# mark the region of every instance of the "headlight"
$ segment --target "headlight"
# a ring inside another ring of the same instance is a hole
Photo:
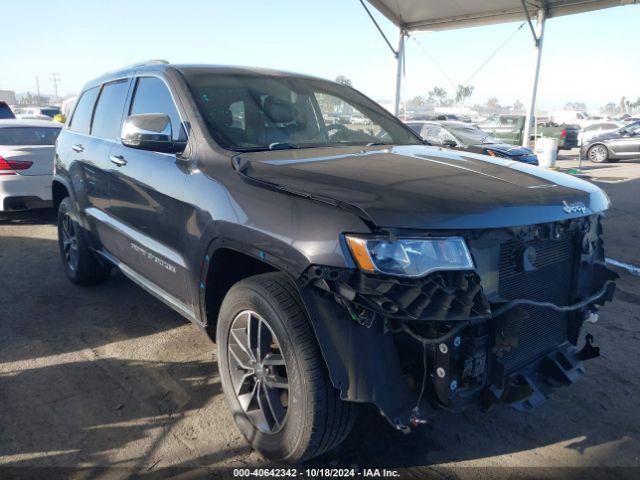
[[[391,275],[419,277],[438,270],[470,270],[474,269],[473,261],[463,238],[455,237],[419,239],[413,238],[397,239],[392,241],[383,238],[346,235],[346,241],[355,260],[360,269],[368,273],[378,272]]]

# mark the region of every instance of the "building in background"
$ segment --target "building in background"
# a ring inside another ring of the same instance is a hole
[[[0,90],[0,102],[4,102],[10,105],[15,105],[16,103],[16,96],[14,91],[10,90]]]

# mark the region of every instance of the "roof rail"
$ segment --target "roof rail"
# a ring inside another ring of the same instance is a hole
[[[119,69],[119,70],[123,70],[140,67],[151,65],[168,64],[170,63],[166,60],[162,59],[153,59],[141,62],[140,62],[125,66]]]
[[[124,66],[108,72],[105,74],[109,74],[122,71],[145,66],[158,65],[167,65],[170,63],[166,60],[162,59],[152,59],[145,61],[136,63]]]

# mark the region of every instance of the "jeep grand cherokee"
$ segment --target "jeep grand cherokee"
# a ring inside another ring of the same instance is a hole
[[[246,68],[176,65],[155,61],[111,73],[87,84],[57,143],[53,197],[58,210],[59,245],[67,276],[78,285],[102,282],[114,267],[204,330],[217,343],[220,380],[236,423],[252,446],[270,458],[294,462],[316,456],[338,445],[349,432],[358,403],[372,403],[395,428],[407,432],[440,409],[461,410],[471,405],[489,406],[498,402],[525,409],[539,403],[557,386],[571,383],[583,372],[582,361],[599,355],[590,334],[582,341],[582,322],[596,319],[596,306],[612,299],[615,275],[604,266],[601,217],[610,202],[596,186],[568,176],[508,160],[429,146],[388,112],[352,88],[308,76]],[[338,120],[356,117],[357,123]]]

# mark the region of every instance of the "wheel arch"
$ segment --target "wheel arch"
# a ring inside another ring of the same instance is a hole
[[[285,272],[272,263],[268,262],[264,259],[251,255],[244,251],[228,246],[214,246],[205,254],[204,262],[199,284],[200,296],[200,309],[205,331],[212,341],[216,341],[216,328],[221,305],[228,291],[237,283],[242,280],[255,275],[271,272]]]
[[[62,200],[66,197],[70,196],[70,190],[66,184],[59,178],[54,178],[52,182],[52,197],[53,207],[55,211],[57,211]]]

